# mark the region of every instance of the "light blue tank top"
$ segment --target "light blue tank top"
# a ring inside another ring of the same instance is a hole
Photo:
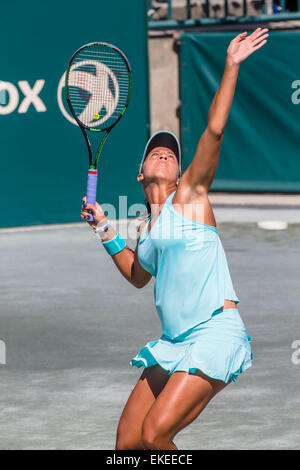
[[[154,294],[156,307],[162,326],[163,334],[172,339],[193,327],[209,319],[215,311],[222,307],[225,299],[231,300],[238,304],[239,300],[234,290],[228,267],[226,256],[216,228],[197,222],[185,217],[175,210],[172,201],[175,190],[167,199],[159,216],[148,234],[146,232],[150,219],[145,226],[141,234],[138,247],[138,258],[141,266],[155,278]]]

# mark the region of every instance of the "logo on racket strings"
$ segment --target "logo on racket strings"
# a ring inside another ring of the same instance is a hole
[[[69,87],[77,90],[76,98],[77,108],[74,109],[79,120],[89,127],[96,127],[111,118],[118,104],[119,98],[119,86],[117,78],[110,68],[104,64],[97,61],[89,60],[84,60],[72,65],[69,74]],[[75,119],[67,112],[63,103],[62,93],[65,83],[65,72],[59,82],[57,93],[57,98],[59,106],[64,117],[77,126]]]

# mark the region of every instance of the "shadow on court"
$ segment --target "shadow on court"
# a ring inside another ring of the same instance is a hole
[[[88,227],[80,224],[74,226],[26,231],[0,231],[0,255],[2,270],[0,305],[0,338],[6,345],[6,365],[0,365],[2,413],[0,419],[0,449],[114,449],[115,435],[119,417],[129,394],[144,369],[131,368],[129,361],[147,341],[158,338],[161,334],[160,324],[154,308],[153,295],[153,282],[139,291],[123,279]],[[219,224],[218,229],[226,252],[235,289],[240,299],[239,311],[253,340],[254,366],[212,400],[201,416],[174,439],[179,449],[299,449],[300,395],[300,365],[292,362],[292,342],[300,340],[299,317],[299,285],[300,225],[293,225],[282,231],[265,231],[252,224]]]

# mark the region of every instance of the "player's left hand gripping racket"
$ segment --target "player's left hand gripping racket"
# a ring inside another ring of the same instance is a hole
[[[65,78],[65,92],[68,105],[73,116],[80,128],[87,144],[89,155],[89,165],[87,187],[87,204],[95,204],[97,187],[97,167],[100,154],[104,144],[111,130],[119,121],[127,109],[130,99],[132,87],[132,75],[130,65],[124,53],[116,47],[110,44],[99,42],[95,42],[83,46],[75,52],[69,63]],[[94,162],[90,142],[86,130],[97,132],[105,132],[96,152]],[[88,221],[94,221],[91,214]]]

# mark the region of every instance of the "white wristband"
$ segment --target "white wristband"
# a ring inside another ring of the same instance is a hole
[[[98,228],[93,231],[97,234],[103,232],[107,230],[111,224],[111,222],[112,221],[108,220],[106,225],[103,227]]]

